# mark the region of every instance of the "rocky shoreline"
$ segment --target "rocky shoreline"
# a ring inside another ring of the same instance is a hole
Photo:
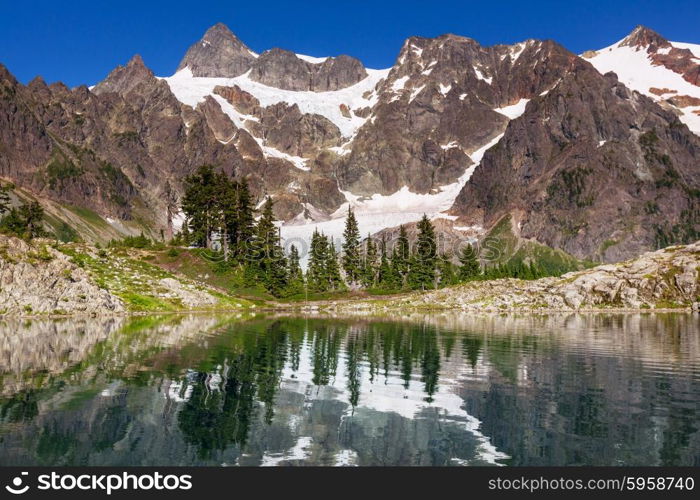
[[[453,287],[381,299],[354,301],[333,301],[326,303],[311,303],[302,307],[307,311],[326,309],[347,312],[375,312],[405,310],[451,310],[475,313],[481,312],[498,313],[525,312],[551,313],[559,312],[670,312],[700,310],[700,241],[689,245],[669,247],[658,251],[646,253],[635,259],[615,264],[608,264],[555,277],[533,280],[503,279],[488,281],[477,281]]]

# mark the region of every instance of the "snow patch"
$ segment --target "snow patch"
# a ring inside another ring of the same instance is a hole
[[[330,58],[328,57],[316,57],[300,54],[295,54],[298,58],[310,63],[315,64],[320,64],[328,60]]]
[[[502,138],[503,133],[469,154],[474,164],[469,167],[454,183],[440,187],[437,192],[424,194],[411,192],[407,185],[390,195],[375,194],[369,197],[363,197],[350,192],[341,190],[347,201],[326,220],[309,222],[303,218],[287,222],[281,226],[281,235],[286,245],[295,244],[300,251],[302,265],[306,267],[310,239],[315,230],[322,232],[334,241],[338,249],[342,243],[342,239],[348,207],[353,207],[361,235],[372,234],[387,228],[418,221],[424,214],[431,218],[448,218],[443,212],[452,207],[456,198],[482,159],[485,152]]]
[[[397,92],[398,92],[402,91],[405,87],[406,82],[409,80],[409,76],[405,76],[398,78],[393,82],[392,87],[392,91]]]
[[[487,77],[476,67],[473,68],[477,78],[482,81],[485,81],[489,86],[492,82],[492,77]]]
[[[418,87],[413,89],[410,97],[409,102],[413,101],[420,93],[425,87],[425,85],[422,85]]]
[[[504,115],[512,120],[519,117],[524,113],[526,106],[530,99],[521,98],[517,103],[507,106],[500,108],[495,108],[494,111]]]

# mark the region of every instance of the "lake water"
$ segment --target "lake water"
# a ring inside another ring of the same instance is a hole
[[[443,465],[700,465],[700,316],[689,314],[611,314],[528,316],[475,316],[432,314],[379,319],[306,317],[173,315],[131,318],[11,321],[0,322],[0,465]]]

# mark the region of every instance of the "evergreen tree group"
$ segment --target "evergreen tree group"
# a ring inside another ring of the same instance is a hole
[[[229,265],[242,268],[249,284],[261,284],[267,291],[276,296],[299,292],[303,287],[298,251],[295,247],[289,259],[285,256],[273,210],[273,200],[268,197],[263,204],[257,223],[248,184],[245,179],[233,179],[221,171],[217,172],[213,167],[206,165],[198,168],[196,172],[185,179],[185,192],[182,202],[182,209],[186,218],[181,232],[175,238],[176,243],[199,246],[209,250]]]
[[[191,244],[209,249],[229,265],[242,267],[249,282],[261,285],[274,296],[299,296],[310,293],[325,293],[360,287],[391,292],[410,290],[428,290],[473,280],[512,277],[531,279],[543,276],[545,272],[534,264],[512,262],[482,268],[477,250],[468,244],[456,255],[438,252],[435,228],[426,214],[418,221],[415,242],[411,246],[405,226],[400,226],[398,236],[393,245],[388,245],[384,236],[378,240],[369,235],[362,241],[357,219],[352,209],[348,209],[340,253],[330,237],[315,229],[312,236],[306,273],[302,270],[300,252],[293,244],[285,256],[271,197],[265,200],[256,219],[251,195],[245,179],[234,179],[210,166],[203,166],[185,180],[185,194],[181,205],[187,221],[174,240],[181,244]],[[0,210],[4,200],[0,193]]]
[[[44,216],[44,211],[41,205],[36,201],[32,201],[23,203],[18,207],[11,206],[10,192],[13,186],[10,184],[0,184],[0,222],[0,232],[29,239],[41,236],[47,236],[42,224]]]

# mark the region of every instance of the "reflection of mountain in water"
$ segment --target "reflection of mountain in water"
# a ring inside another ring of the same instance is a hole
[[[698,319],[692,316],[593,315],[536,317],[466,317],[426,316],[401,322],[349,319],[262,318],[244,322],[201,316],[169,316],[106,324],[97,320],[58,327],[50,322],[34,323],[18,333],[34,340],[35,349],[2,353],[3,398],[0,402],[0,465],[20,464],[171,465],[202,464],[277,465],[304,463],[330,465],[601,464],[698,464],[700,455],[697,408],[700,399]],[[82,336],[87,337],[74,352],[64,347]]]

